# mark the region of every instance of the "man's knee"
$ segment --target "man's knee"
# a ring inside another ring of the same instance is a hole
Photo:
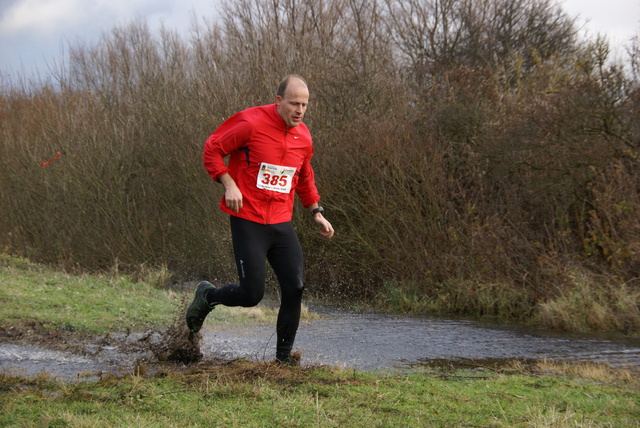
[[[281,290],[283,297],[287,297],[296,299],[300,299],[303,293],[305,287],[302,281],[296,281],[285,284],[281,284]]]
[[[255,306],[260,303],[264,296],[264,291],[256,291],[258,290],[250,292],[245,292],[245,296],[243,306],[246,307],[251,307]]]

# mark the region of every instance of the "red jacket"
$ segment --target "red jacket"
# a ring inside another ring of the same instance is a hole
[[[296,127],[288,128],[285,122],[278,113],[276,103],[247,109],[235,114],[224,122],[205,142],[203,158],[205,167],[211,177],[218,181],[223,174],[229,173],[243,194],[243,206],[237,214],[227,208],[224,195],[220,204],[220,209],[229,214],[263,224],[275,224],[290,221],[292,217],[295,190],[305,207],[312,205],[320,200],[316,186],[310,160],[314,152],[311,136],[307,127],[302,123]],[[229,155],[228,168],[224,162],[224,158]]]

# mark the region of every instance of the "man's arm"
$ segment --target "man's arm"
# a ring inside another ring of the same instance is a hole
[[[250,138],[252,131],[251,123],[246,120],[244,111],[235,114],[220,125],[213,134],[211,134],[205,143],[203,153],[203,159],[204,165],[211,177],[220,183],[222,175],[230,173],[229,168],[225,165],[224,158],[242,146]]]

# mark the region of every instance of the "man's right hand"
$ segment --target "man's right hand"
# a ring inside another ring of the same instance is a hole
[[[220,182],[224,185],[225,189],[225,200],[226,206],[234,212],[237,213],[239,212],[243,205],[243,196],[240,190],[237,186],[235,182],[229,174],[225,174],[220,177]]]

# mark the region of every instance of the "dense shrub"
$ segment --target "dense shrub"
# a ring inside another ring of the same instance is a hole
[[[421,310],[527,318],[535,314],[540,304],[575,294],[575,266],[625,288],[637,301],[640,272],[640,138],[637,40],[631,47],[629,66],[610,61],[604,40],[578,40],[574,20],[551,0],[374,0],[284,1],[244,0],[225,4],[216,21],[194,25],[190,38],[165,30],[153,35],[140,20],[114,30],[94,46],[72,46],[66,63],[45,81],[3,85],[0,95],[0,242],[5,250],[71,268],[95,269],[163,266],[182,279],[205,277],[235,278],[226,217],[216,209],[222,192],[201,167],[201,150],[206,137],[226,118],[242,108],[272,102],[278,79],[291,71],[305,75],[310,82],[312,98],[306,121],[312,131],[316,147],[314,165],[325,208],[338,233],[331,242],[318,237],[306,213],[299,209],[294,219],[306,252],[309,291],[324,295],[368,298],[386,295],[401,302],[394,289],[425,298]]]

